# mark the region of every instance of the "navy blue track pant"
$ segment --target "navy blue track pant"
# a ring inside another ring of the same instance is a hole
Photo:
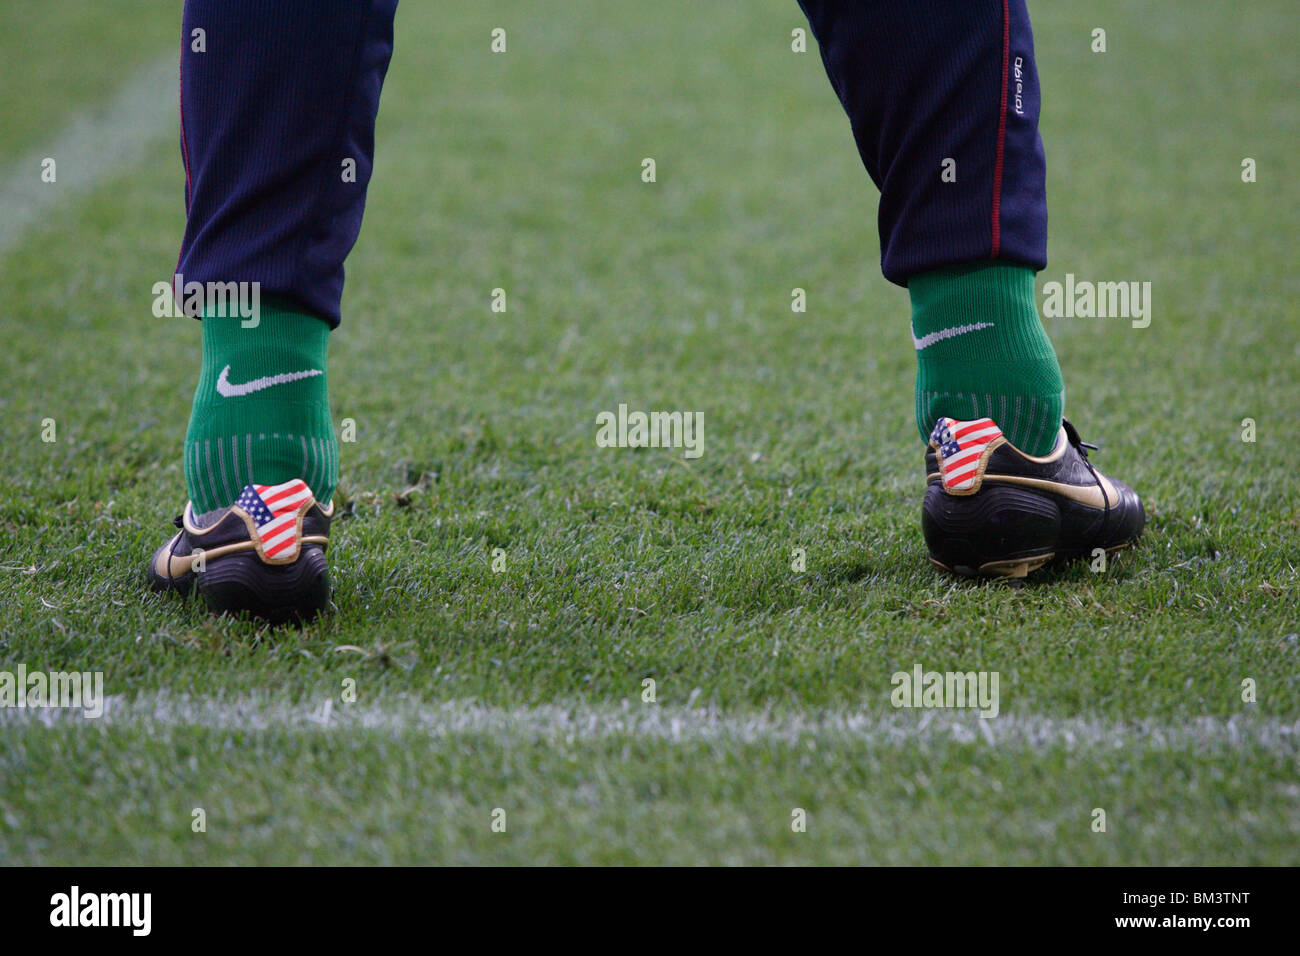
[[[382,82],[392,53],[393,0],[186,0],[181,65],[181,143],[186,172],[187,223],[177,270],[187,281],[258,281],[264,294],[283,294],[337,326],[345,257],[357,239],[372,165],[374,126]],[[800,0],[818,43],[831,84],[845,107],[863,164],[880,191],[879,225],[883,274],[900,285],[917,272],[979,260],[1004,259],[1042,269],[1046,261],[1045,162],[1037,127],[1040,99],[1030,26],[1024,0]],[[194,30],[204,30],[204,51],[195,50]]]
[[[343,262],[359,234],[374,149],[374,129],[381,88],[393,48],[393,21],[397,0],[186,0],[181,57],[181,147],[186,175],[187,222],[177,269],[186,281],[259,281],[262,294],[283,294],[337,326],[344,277]],[[194,30],[203,30],[203,52],[195,50]]]
[[[881,192],[878,220],[883,272],[889,280],[905,285],[909,276],[935,268],[986,259],[1004,259],[1042,269],[1046,263],[1045,159],[1038,129],[1040,95],[1026,0],[800,0],[818,42],[830,81],[846,110],[863,164]]]

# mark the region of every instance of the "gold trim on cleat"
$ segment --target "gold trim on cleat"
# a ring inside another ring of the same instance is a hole
[[[1014,578],[1024,578],[1030,573],[1042,567],[1055,556],[1053,551],[1045,554],[1026,558],[1009,559],[989,562],[980,566],[979,573],[984,576]]]
[[[1100,473],[1095,473],[1100,485],[1095,484],[1085,485],[1075,485],[1044,479],[1025,476],[985,474],[983,479],[987,483],[999,483],[1019,485],[1065,497],[1083,505],[1098,510],[1119,507],[1121,497],[1108,478]]]
[[[159,553],[155,566],[156,572],[163,578],[176,579],[193,571],[195,552],[184,555],[173,554],[170,550],[180,536],[179,534],[169,541],[167,548]],[[254,546],[252,541],[237,542],[216,548],[208,549],[195,549],[203,552],[206,561],[240,551],[253,550]]]
[[[1025,558],[1009,559],[991,562],[981,565],[977,570],[973,569],[959,570],[947,565],[930,555],[930,559],[933,565],[953,575],[965,578],[980,577],[1014,579],[1024,579],[1029,574],[1041,568],[1055,557],[1055,551],[1047,554]]]
[[[233,513],[245,523],[249,537],[247,542],[240,542],[208,551],[208,557],[215,557],[237,550],[254,549],[262,563],[270,565],[289,565],[295,563],[301,555],[301,544],[312,543],[328,544],[328,538],[321,536],[303,535],[303,525],[306,514],[317,502],[309,492],[308,498],[298,505],[293,533],[299,540],[299,547],[279,557],[271,557],[266,554],[258,534],[255,520],[245,509],[236,504],[224,509],[224,513],[216,517],[205,527],[198,527],[194,516],[192,502],[187,503],[183,516],[184,531],[190,535],[192,539],[202,537],[216,528],[228,514]],[[334,507],[332,498],[328,505],[328,511],[321,509],[327,518],[333,515]]]
[[[1068,438],[1063,425],[1058,430],[1056,441],[1052,450],[1046,456],[1035,456],[1027,454],[1008,440],[1007,444],[1019,455],[1029,461],[1041,464],[1048,464],[1058,461],[1063,456],[1068,445]]]
[[[167,546],[160,550],[154,565],[155,572],[162,578],[175,580],[193,571],[195,552],[185,555],[177,555],[170,552],[181,535],[179,533],[169,540]],[[260,556],[260,550],[252,540],[236,542],[212,549],[195,549],[203,551],[205,562],[237,552],[257,550]],[[301,544],[319,544],[323,548],[329,544],[328,537],[320,535],[307,535],[300,538]],[[263,558],[264,563],[269,563]]]

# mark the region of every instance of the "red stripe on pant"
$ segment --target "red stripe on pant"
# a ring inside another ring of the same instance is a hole
[[[991,247],[990,258],[997,258],[1000,250],[1000,213],[1002,181],[1006,134],[1009,69],[1010,23],[1008,0],[1003,0],[1003,30],[1000,109],[994,170],[993,195],[991,217]]]

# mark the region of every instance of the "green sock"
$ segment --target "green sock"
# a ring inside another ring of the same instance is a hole
[[[1045,455],[1053,449],[1064,409],[1064,386],[1055,352],[1038,317],[1034,287],[1035,272],[1030,268],[1000,261],[942,269],[913,276],[909,281],[914,343],[917,349],[916,416],[922,438],[927,441],[938,417],[946,416],[961,420],[988,417],[995,421],[1012,444],[1030,455]]]
[[[246,484],[276,484],[296,478],[304,479],[322,505],[330,500],[337,484],[338,449],[329,407],[326,361],[330,327],[326,321],[281,302],[262,302],[257,326],[244,328],[239,317],[225,318],[206,314],[202,320],[202,366],[186,438],[184,467],[190,498],[198,514],[233,504]]]

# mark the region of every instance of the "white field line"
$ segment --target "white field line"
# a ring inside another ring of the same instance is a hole
[[[16,244],[31,225],[40,221],[54,205],[92,189],[112,175],[139,162],[166,132],[179,137],[178,103],[179,91],[178,55],[174,53],[153,62],[128,79],[108,102],[79,114],[64,128],[0,173],[0,255]],[[46,157],[56,160],[56,182],[49,183],[42,181],[42,162]]]
[[[163,694],[136,698],[108,697],[101,717],[85,718],[80,710],[0,707],[0,727],[27,724],[59,725],[76,724],[155,730],[190,727],[230,730],[286,730],[335,733],[369,731],[437,737],[484,736],[506,741],[536,741],[569,744],[615,739],[644,739],[686,743],[702,741],[796,744],[810,740],[898,747],[947,743],[972,743],[1028,749],[1099,750],[1133,748],[1147,750],[1261,749],[1300,755],[1300,722],[1244,714],[1228,718],[1197,717],[1174,722],[1150,719],[1127,721],[1004,714],[985,720],[966,710],[828,711],[793,714],[719,711],[652,704],[499,707],[462,699],[433,704],[397,697],[384,706],[325,702],[286,704],[261,696],[214,699]]]

